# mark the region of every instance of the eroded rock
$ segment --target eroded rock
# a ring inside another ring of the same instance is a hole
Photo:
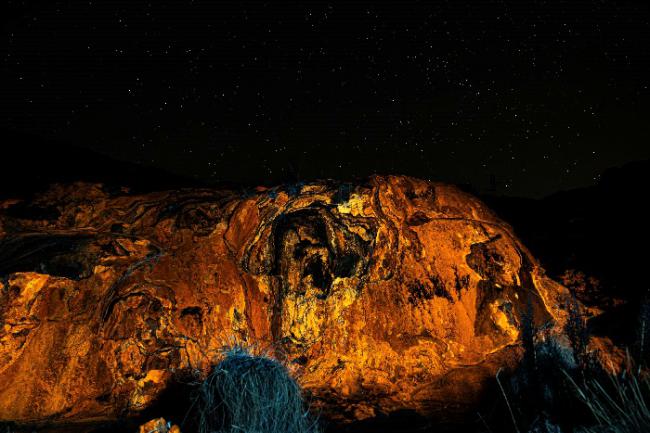
[[[177,374],[204,377],[222,357],[222,347],[235,343],[263,347],[287,364],[317,405],[332,417],[359,419],[406,408],[426,415],[470,407],[498,368],[515,366],[522,357],[521,330],[524,319],[561,328],[565,320],[566,288],[550,280],[509,228],[478,200],[451,186],[400,176],[374,177],[359,185],[323,182],[248,191],[186,190],[136,195],[106,192],[98,185],[57,186],[30,203],[0,202],[0,271],[3,275],[0,297],[0,419],[24,422],[111,419],[135,413],[151,404]],[[29,213],[30,208],[51,211]]]

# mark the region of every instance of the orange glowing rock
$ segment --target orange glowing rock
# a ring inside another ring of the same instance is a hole
[[[139,433],[181,433],[180,428],[174,424],[173,427],[170,423],[166,422],[164,418],[158,418],[149,421],[139,427]]]
[[[222,356],[222,347],[235,343],[267,348],[290,368],[316,405],[335,418],[358,419],[406,408],[422,413],[448,412],[470,406],[499,367],[514,367],[522,357],[521,327],[527,313],[536,324],[549,323],[559,328],[567,320],[563,306],[568,290],[546,277],[536,261],[505,224],[475,198],[451,186],[401,176],[375,177],[356,185],[327,181],[240,192],[225,190],[184,190],[137,195],[106,191],[99,185],[81,184],[55,187],[28,203],[0,202],[0,273],[6,276],[0,290],[0,419],[25,422],[112,419],[147,408],[179,373],[204,377]]]

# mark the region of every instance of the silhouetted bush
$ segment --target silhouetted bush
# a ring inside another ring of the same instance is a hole
[[[201,384],[197,401],[199,418],[198,433],[317,433],[319,428],[305,406],[301,393],[301,389],[282,364],[271,358],[263,356],[253,356],[243,349],[235,348],[226,353],[224,360],[218,364],[208,378]]]

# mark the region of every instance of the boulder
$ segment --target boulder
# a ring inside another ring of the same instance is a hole
[[[567,289],[546,277],[536,260],[505,224],[479,200],[453,186],[401,176],[375,176],[359,184],[325,181],[248,190],[187,189],[134,195],[125,190],[109,190],[97,184],[58,185],[28,201],[0,202],[0,420],[23,422],[85,422],[131,416],[152,405],[170,383],[182,376],[201,380],[221,358],[225,347],[241,345],[269,353],[288,366],[316,407],[334,419],[355,420],[406,409],[425,415],[462,411],[474,404],[499,368],[513,368],[522,358],[522,330],[527,326],[561,328],[566,321]]]

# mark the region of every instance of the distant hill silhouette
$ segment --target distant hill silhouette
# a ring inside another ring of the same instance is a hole
[[[608,170],[602,175],[599,183],[594,186],[557,193],[540,200],[504,197],[482,197],[502,218],[511,223],[517,234],[540,260],[550,276],[556,278],[566,269],[576,269],[599,279],[606,294],[628,301],[626,306],[609,319],[609,326],[619,326],[621,330],[635,329],[640,307],[643,301],[650,299],[650,284],[646,274],[650,261],[650,231],[646,225],[648,220],[647,212],[650,188],[650,160],[629,163],[621,167]],[[626,337],[633,340],[634,334]]]
[[[82,181],[104,183],[109,187],[128,186],[134,190],[146,191],[195,186],[203,186],[200,181],[175,174],[156,168],[118,160],[88,149],[57,141],[44,139],[40,137],[11,131],[0,131],[3,144],[0,150],[0,197],[24,196],[46,188],[49,184]]]

